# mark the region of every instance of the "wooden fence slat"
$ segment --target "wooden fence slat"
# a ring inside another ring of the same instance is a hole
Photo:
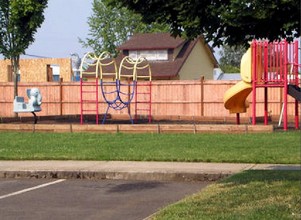
[[[227,89],[234,85],[237,81],[191,80],[175,80],[171,81],[167,80],[161,81],[152,81],[152,115],[159,117],[184,117],[235,117],[235,114],[231,114],[224,108],[223,97]],[[26,88],[38,87],[42,95],[42,111],[37,114],[40,116],[80,115],[80,86],[78,82],[40,82],[36,83],[19,83],[19,95],[24,96],[27,101]],[[0,117],[13,117],[13,83],[8,83],[2,82],[0,85]],[[283,95],[280,88],[268,88],[268,99],[269,103],[268,107],[270,116],[280,116]],[[262,116],[264,112],[264,98],[262,89],[258,89],[257,94],[257,115]],[[99,114],[103,114],[107,106],[102,97],[101,91],[99,88]],[[288,96],[288,116],[294,116],[294,99]],[[127,110],[117,111],[110,109],[108,114],[121,116],[127,119],[128,115]],[[242,113],[242,117],[251,117],[252,92],[247,99],[250,105],[246,113]],[[134,112],[134,104],[132,104],[131,109],[132,115]],[[142,92],[148,88],[139,87]],[[21,117],[31,115],[29,114],[22,114]]]

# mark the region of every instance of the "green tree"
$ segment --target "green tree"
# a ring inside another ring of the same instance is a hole
[[[208,42],[213,41],[215,46],[226,44],[231,45],[243,44],[247,46],[249,41],[255,38],[266,38],[272,41],[276,39],[285,38],[291,40],[295,37],[300,35],[300,1],[294,0],[222,0],[217,1],[213,0],[203,0],[199,1],[195,0],[106,0],[112,5],[120,7],[126,7],[136,12],[141,14],[145,22],[151,22],[166,23],[170,25],[173,35],[183,35],[187,37],[192,38],[202,34]]]
[[[109,6],[105,0],[93,0],[92,6],[93,14],[88,18],[89,32],[89,37],[84,40],[79,38],[80,43],[85,47],[92,47],[95,53],[100,53],[104,51],[108,51],[114,55],[116,55],[116,47],[123,43],[131,35],[135,33],[165,32],[169,32],[169,26],[165,24],[163,25],[159,24],[155,22],[148,24],[142,22],[142,17],[138,14],[131,11],[124,7],[117,8],[112,6]]]
[[[224,45],[222,50],[219,53],[221,57],[219,61],[220,65],[220,68],[226,73],[239,73],[240,71],[240,65],[241,59],[246,50],[243,46],[232,46]]]
[[[13,71],[14,89],[14,96],[18,96],[18,91],[17,76],[19,72],[19,65],[20,55],[24,54],[29,45],[34,41],[34,36],[38,29],[41,25],[44,20],[43,14],[44,10],[47,6],[47,0],[0,0],[0,52],[4,57],[6,59],[10,59]]]

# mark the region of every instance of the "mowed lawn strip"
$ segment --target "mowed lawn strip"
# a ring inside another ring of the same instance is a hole
[[[265,133],[255,134],[120,134],[91,134],[84,133],[80,134],[38,133],[26,133],[6,132],[0,133],[0,160],[44,160],[48,159],[57,160],[101,160],[168,161],[215,162],[271,163],[294,164],[300,164],[301,154],[301,135],[300,131]],[[230,219],[301,219],[301,203],[300,184],[301,178],[300,171],[259,171],[244,171],[212,185],[200,192],[165,208],[152,217],[157,220],[172,219]]]
[[[252,219],[268,219],[270,220],[279,219],[283,220],[288,219],[301,219],[301,203],[300,184],[301,178],[300,171],[270,171],[245,171],[230,177],[215,184],[210,185],[202,191],[165,208],[156,214],[152,219],[156,220],[199,219],[213,220],[218,219],[229,220]]]
[[[125,134],[121,133],[111,134],[79,133],[33,133],[1,132],[0,135],[1,140],[0,145],[0,160],[105,160],[140,161],[168,161],[203,162],[268,163],[296,164],[300,163],[300,158],[301,150],[300,146],[301,140],[301,135],[300,131],[291,131],[287,132],[262,133],[254,134]]]

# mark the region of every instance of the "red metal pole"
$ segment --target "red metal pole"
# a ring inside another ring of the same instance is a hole
[[[255,125],[256,123],[256,84],[257,76],[256,78],[257,72],[256,70],[257,66],[257,55],[256,57],[257,50],[256,52],[257,43],[254,39],[251,45],[252,62],[251,60],[252,68],[252,103],[252,124]]]
[[[287,75],[288,77],[287,70],[287,66],[288,62],[287,55],[288,43],[285,41],[283,41],[283,53],[284,57],[283,60],[283,64],[285,68],[283,68],[284,72],[283,70],[284,81],[283,85],[284,89],[283,91],[285,92],[283,94],[284,98],[284,109],[283,116],[284,130],[286,131],[288,128],[288,124],[287,107],[287,98],[288,88],[287,81],[288,83]]]
[[[294,43],[294,48],[293,63],[294,71],[295,85],[299,86],[299,77],[298,72],[299,66],[298,61],[299,63],[299,52],[298,43],[297,39]],[[299,115],[298,106],[298,102],[299,101],[295,100],[295,129],[299,129]]]
[[[269,44],[266,40],[264,43],[264,84],[268,83],[269,82],[268,71],[268,50]],[[268,123],[268,89],[265,85],[264,90],[264,125],[267,125]],[[273,47],[273,44],[272,45]]]
[[[83,87],[82,82],[82,78],[80,78],[80,124],[83,124],[83,104],[82,89],[82,85]]]
[[[98,77],[96,77],[96,86],[95,84],[96,88],[96,124],[98,124],[99,116],[98,103],[99,105],[98,100],[99,102],[98,93]]]
[[[277,67],[279,66],[278,61],[278,53],[276,51],[277,47],[275,45],[273,52],[272,60],[273,60],[272,64],[274,77],[274,80],[277,84],[277,81],[281,80],[279,78],[279,71]]]
[[[268,48],[270,45],[274,45],[272,44],[268,45],[270,44],[266,41],[264,41],[264,47],[263,49],[264,55],[263,59],[264,57],[264,75],[263,73],[264,78],[264,82],[265,84],[269,81],[268,74]]]
[[[295,85],[299,86],[299,76],[298,72],[299,68],[299,54],[298,41],[296,40],[294,44],[295,48],[294,46],[294,61],[295,69],[294,67],[295,79]]]
[[[138,119],[137,114],[137,109],[138,95],[138,88],[139,84],[137,79],[136,84],[136,85],[134,89],[135,89],[135,104],[134,106],[135,108],[134,121],[136,124]]]
[[[152,81],[149,81],[150,91],[148,92],[150,92],[149,96],[150,94],[150,98],[149,101],[150,99],[149,108],[149,123],[151,123],[152,119]]]

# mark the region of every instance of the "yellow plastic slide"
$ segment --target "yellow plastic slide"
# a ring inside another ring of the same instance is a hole
[[[249,106],[249,105],[246,99],[252,90],[251,77],[251,57],[252,59],[251,52],[251,48],[249,48],[242,58],[240,68],[242,81],[239,82],[226,91],[224,95],[224,107],[230,111],[230,113],[244,113]]]

